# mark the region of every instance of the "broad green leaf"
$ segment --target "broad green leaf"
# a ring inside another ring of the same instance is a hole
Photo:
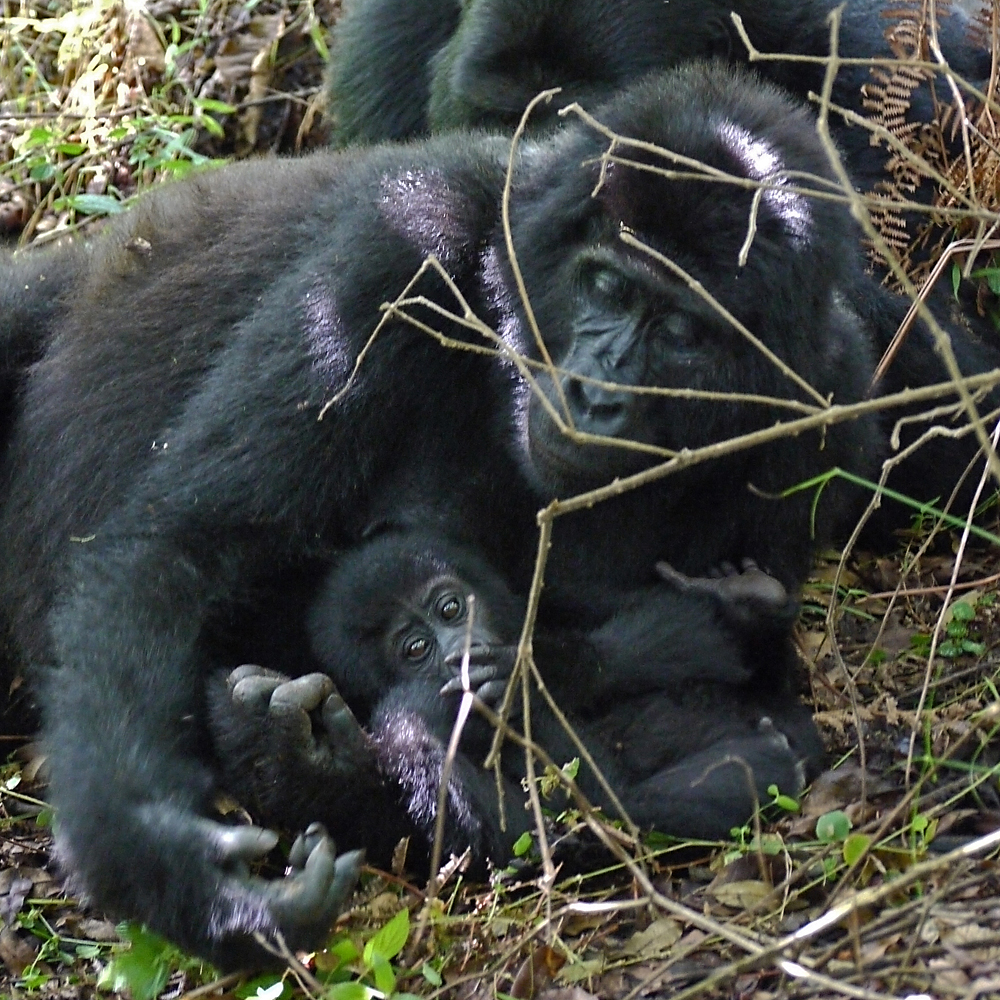
[[[409,911],[405,908],[400,911],[367,942],[365,948],[365,958],[366,964],[372,964],[369,957],[369,947],[372,953],[388,960],[394,958],[404,947],[409,934]]]
[[[372,968],[376,986],[380,991],[388,996],[392,994],[395,990],[396,980],[395,974],[389,962],[380,955],[376,953],[373,957]]]
[[[440,987],[443,983],[440,973],[429,964],[425,962],[421,968],[421,973],[426,980],[434,987]]]
[[[834,810],[819,817],[816,824],[816,836],[821,842],[832,843],[844,841],[848,835],[852,825],[848,816],[842,810]]]
[[[843,852],[844,861],[849,865],[854,864],[868,849],[871,843],[871,837],[867,835],[859,833],[854,833],[847,836],[844,841]]]
[[[70,196],[60,200],[66,205],[83,214],[90,215],[110,215],[119,213],[125,210],[125,204],[114,197],[109,195],[81,194]]]

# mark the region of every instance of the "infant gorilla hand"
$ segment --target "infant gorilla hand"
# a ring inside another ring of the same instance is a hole
[[[498,706],[502,699],[516,660],[517,644],[473,644],[469,651],[468,685],[470,690],[481,700],[492,707]],[[457,673],[441,687],[440,694],[444,696],[462,692],[466,689],[461,670],[464,653],[453,653],[446,657],[445,664]]]
[[[691,577],[681,573],[665,562],[657,562],[656,567],[658,575],[680,592],[702,592],[716,597],[732,621],[743,626],[750,626],[766,618],[786,618],[795,614],[795,602],[781,582],[759,568],[753,559],[743,559],[739,571],[732,563],[724,562],[706,577]]]

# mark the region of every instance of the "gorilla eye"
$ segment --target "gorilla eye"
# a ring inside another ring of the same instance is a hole
[[[696,338],[696,333],[693,321],[686,313],[676,312],[666,316],[663,322],[663,329],[674,341],[679,346],[694,346]]]
[[[587,274],[585,279],[591,292],[601,299],[620,307],[627,308],[631,303],[634,292],[634,285],[626,276],[615,270],[607,268],[595,268]]]
[[[406,658],[415,661],[424,659],[427,655],[430,649],[430,642],[424,637],[416,637],[405,642],[403,651]]]
[[[458,617],[462,610],[462,602],[456,595],[448,595],[441,600],[438,605],[438,613],[442,620],[447,621],[451,621]]]

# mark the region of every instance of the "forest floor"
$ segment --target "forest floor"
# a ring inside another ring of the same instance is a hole
[[[553,836],[570,836],[569,863],[548,881],[532,849],[489,885],[473,885],[448,866],[431,893],[398,873],[370,871],[326,948],[277,976],[223,978],[135,926],[118,927],[72,898],[52,860],[40,752],[19,737],[0,744],[14,752],[0,771],[0,997],[88,997],[122,988],[137,1000],[151,998],[319,996],[347,1000],[394,995],[630,1000],[634,997],[843,997],[876,1000],[892,996],[1000,997],[1000,836],[974,851],[969,845],[1000,828],[1000,601],[1000,550],[983,541],[965,545],[962,528],[933,530],[929,518],[889,555],[825,553],[806,589],[798,632],[804,691],[828,746],[830,768],[796,802],[779,795],[725,844],[671,844],[659,837],[613,857],[588,839],[576,814],[553,818]],[[162,179],[251,152],[295,153],[324,145],[328,138],[321,79],[336,0],[236,3],[220,0],[153,0],[149,3],[0,0],[0,238],[25,245],[93,232],[134,193]],[[985,153],[975,164],[982,204],[996,209],[998,155]],[[990,309],[996,289],[986,273],[978,300]]]

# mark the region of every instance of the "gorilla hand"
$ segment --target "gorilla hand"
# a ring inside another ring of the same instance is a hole
[[[624,803],[632,819],[640,825],[655,825],[675,836],[712,839],[726,836],[732,827],[741,825],[750,817],[758,803],[769,801],[766,789],[773,784],[786,794],[797,795],[804,786],[804,766],[784,735],[767,716],[761,718],[755,732],[722,740],[639,783],[629,790]]]
[[[468,688],[483,702],[494,707],[501,702],[516,660],[517,644],[476,644],[469,648]],[[459,672],[441,687],[440,694],[444,696],[462,692],[465,688],[460,668],[464,657],[464,653],[454,653],[445,658],[446,665]]]
[[[795,603],[782,583],[761,569],[753,559],[743,559],[739,571],[732,563],[724,562],[706,577],[690,577],[681,573],[665,562],[657,562],[656,567],[658,575],[666,582],[682,593],[700,592],[714,596],[734,623],[748,628],[767,618],[784,618],[794,611]]]

